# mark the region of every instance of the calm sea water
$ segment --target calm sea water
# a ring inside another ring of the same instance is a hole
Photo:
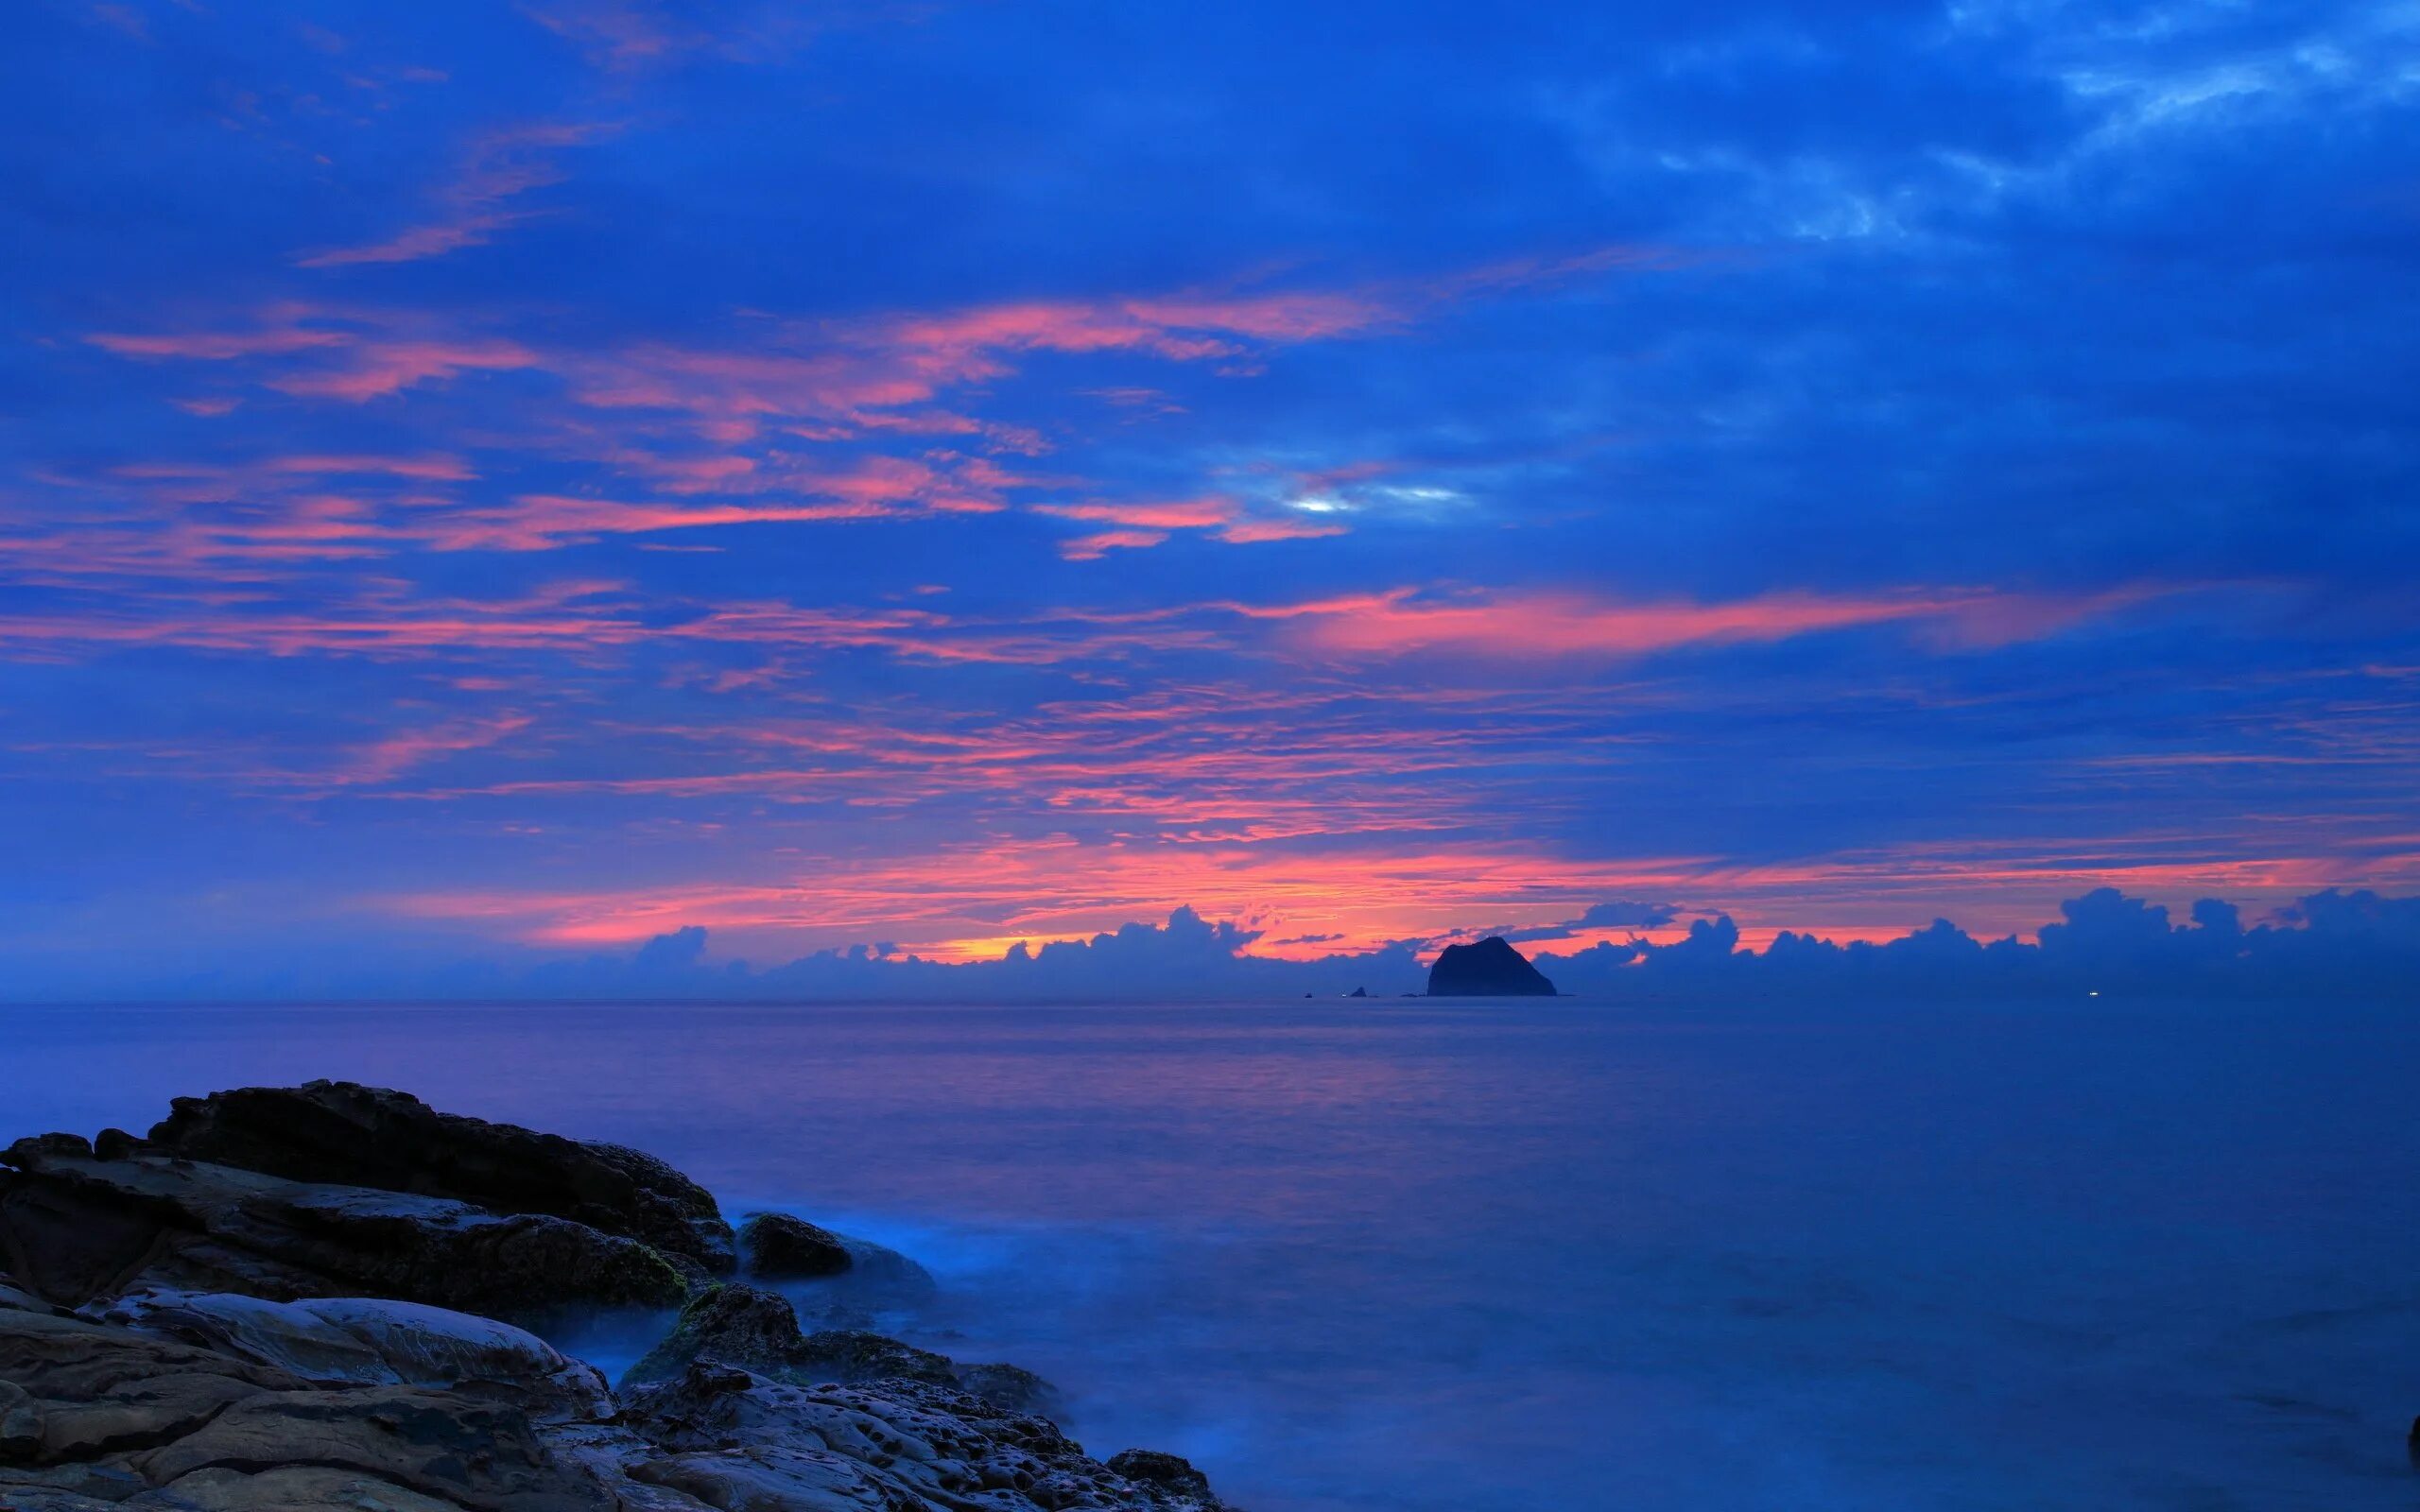
[[[946,1299],[906,1326],[959,1357],[1025,1363],[1068,1391],[1077,1435],[1099,1453],[1140,1443],[1188,1454],[1254,1512],[1343,1509],[2260,1509],[2420,1508],[2404,1436],[2420,1404],[2420,1015],[2343,1007],[1655,1011],[1554,1003],[1028,1007],[571,1006],[0,1008],[0,1133],[148,1125],[174,1093],[329,1075],[400,1085],[444,1108],[650,1148],[714,1187],[730,1210],[779,1204],[909,1250],[942,1277]]]

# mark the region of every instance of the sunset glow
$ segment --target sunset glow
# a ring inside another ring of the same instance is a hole
[[[2254,919],[2323,888],[2410,888],[2420,877],[2420,651],[2407,363],[2391,333],[2411,329],[2408,35],[2323,9],[2272,28],[2211,14],[2081,33],[2000,7],[1873,23],[1715,14],[1600,29],[1554,13],[1405,26],[1324,13],[1300,46],[1211,16],[1054,26],[1008,8],[564,5],[272,11],[60,0],[7,23],[37,74],[5,103],[14,318],[0,514],[0,769],[13,861],[0,938],[26,993],[175,992],[617,952],[701,926],[707,966],[860,947],[965,961],[1195,912],[1288,959],[1533,930],[1568,951],[1730,916],[1750,950],[1789,930],[1887,940],[1945,915],[1979,935],[2028,936],[2081,891],[2235,902]],[[1609,899],[1670,912],[1651,929],[1573,927]]]

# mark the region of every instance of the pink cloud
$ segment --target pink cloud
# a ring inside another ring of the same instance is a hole
[[[1164,543],[1168,538],[1165,531],[1143,529],[1119,529],[1100,532],[1066,540],[1060,544],[1061,555],[1070,560],[1098,560],[1111,550],[1150,548]]]
[[[450,755],[491,747],[528,728],[532,722],[527,715],[512,714],[491,718],[453,721],[434,727],[390,734],[352,750],[344,762],[325,776],[327,782],[339,786],[385,784],[412,769]]]
[[[1399,306],[1374,291],[1308,291],[1236,297],[1182,297],[1129,301],[1123,309],[1152,326],[1229,333],[1277,342],[1303,342],[1360,334],[1400,321],[1405,314]]]
[[[549,155],[552,150],[590,143],[614,129],[602,124],[541,124],[488,132],[472,141],[461,174],[437,196],[444,210],[437,219],[374,243],[324,250],[296,257],[297,266],[317,268],[421,261],[486,243],[510,226],[534,218],[538,212],[513,207],[513,202],[530,192],[562,181],[563,175]]]
[[[273,305],[250,330],[155,334],[96,333],[88,341],[136,360],[299,359],[295,367],[264,378],[268,387],[297,396],[361,402],[469,373],[544,368],[564,377],[578,404],[603,409],[655,408],[687,416],[700,434],[726,445],[747,441],[770,421],[826,440],[879,430],[978,436],[994,449],[1038,454],[1049,443],[1032,429],[926,408],[942,391],[1009,376],[1017,354],[1130,352],[1165,361],[1246,367],[1255,347],[1361,336],[1398,327],[1437,303],[1621,266],[1661,266],[1650,255],[1626,249],[1436,280],[1340,288],[1025,300],[959,309],[775,326],[750,347],[723,349],[642,343],[608,352],[539,352],[518,340],[449,329],[420,314]],[[501,132],[475,146],[464,180],[450,190],[458,214],[373,246],[315,253],[305,261],[321,266],[431,256],[483,239],[511,215],[513,198],[559,179],[545,151],[592,140],[609,127],[570,124]]]
[[[1404,591],[1277,609],[1243,609],[1242,613],[1303,619],[1297,644],[1334,655],[1392,655],[1437,649],[1485,656],[1632,655],[1694,644],[1775,641],[1829,630],[1898,623],[1918,623],[1955,642],[2020,638],[2050,632],[2105,608],[2106,601],[2027,596],[1974,589],[1862,595],[1827,595],[1789,591],[1722,603],[1610,600],[1574,593],[1538,593],[1433,600]]]
[[[1035,512],[1055,517],[1122,528],[1073,538],[1062,542],[1061,555],[1072,560],[1097,559],[1108,549],[1155,547],[1178,530],[1210,531],[1219,541],[1236,545],[1341,535],[1342,525],[1291,518],[1247,518],[1234,500],[1213,495],[1185,500],[1135,502],[1098,501],[1033,506]]]
[[[372,473],[432,481],[468,481],[477,475],[461,457],[441,454],[412,455],[301,454],[272,457],[262,464],[269,472],[313,474]]]
[[[449,379],[463,371],[499,371],[539,366],[539,355],[518,343],[505,338],[434,335],[421,318],[344,310],[285,302],[263,308],[251,329],[160,334],[96,333],[84,338],[104,350],[134,359],[231,362],[299,356],[306,365],[264,378],[265,386],[289,394],[359,402],[392,394],[421,383]]]
[[[1229,543],[1245,544],[1331,537],[1345,533],[1345,527],[1339,524],[1294,516],[1234,520],[1218,531],[1219,539]]]
[[[1229,524],[1236,513],[1234,502],[1215,496],[1197,499],[1149,503],[1093,502],[1075,504],[1047,504],[1034,506],[1036,512],[1080,522],[1115,524],[1149,530],[1212,527]]]
[[[538,367],[541,359],[530,350],[510,339],[472,339],[457,340],[380,340],[354,344],[351,359],[337,368],[271,379],[268,386],[289,394],[360,402],[391,395],[422,383],[450,379],[464,371],[505,371]]]
[[[92,344],[118,355],[143,359],[177,359],[225,361],[266,355],[284,355],[316,349],[346,345],[349,339],[342,332],[286,324],[270,324],[255,331],[152,334],[96,333],[85,338]]]
[[[1578,653],[1634,653],[1707,642],[1781,640],[1817,630],[1938,615],[1954,604],[1927,598],[1829,598],[1802,594],[1779,594],[1719,605],[1674,602],[1635,604],[1608,602],[1576,594],[1523,594],[1463,602],[1428,602],[1400,593],[1314,614],[1302,639],[1322,650],[1352,654],[1392,654],[1438,648],[1491,655],[1553,655]]]

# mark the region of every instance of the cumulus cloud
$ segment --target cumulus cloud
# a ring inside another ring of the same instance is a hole
[[[1577,918],[1552,924],[1495,929],[1464,934],[1495,934],[1515,944],[1567,939],[1580,932],[1611,929],[1651,930],[1667,927],[1675,921],[1680,910],[1673,904],[1631,901],[1609,901],[1594,904]]]
[[[1727,917],[1693,920],[1686,938],[1671,944],[1601,944],[1566,956],[1541,954],[1536,962],[1568,992],[1649,997],[2064,997],[2067,996],[2254,998],[2368,997],[2403,1000],[2420,995],[2420,900],[2332,889],[2307,896],[2268,922],[2246,930],[2234,904],[2211,898],[2193,903],[2188,922],[2176,922],[2166,907],[2103,886],[2060,903],[2060,919],[2043,924],[2033,944],[2012,936],[1981,941],[1945,919],[1888,942],[1841,942],[1785,930],[1764,952],[1740,952],[1737,928]]]

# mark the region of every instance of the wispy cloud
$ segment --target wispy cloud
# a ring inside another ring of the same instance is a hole
[[[1098,560],[1110,550],[1150,548],[1167,542],[1175,532],[1201,532],[1231,545],[1313,539],[1343,534],[1344,525],[1296,517],[1251,515],[1237,501],[1217,495],[1192,499],[1156,502],[1119,502],[1098,501],[1034,505],[1035,513],[1114,528],[1066,538],[1060,542],[1061,555],[1072,560]]]
[[[459,176],[437,193],[438,215],[376,242],[303,253],[293,259],[300,267],[323,268],[424,261],[486,243],[504,232],[544,213],[520,203],[530,193],[562,181],[563,174],[555,158],[560,149],[590,144],[614,131],[614,126],[591,123],[521,126],[484,133],[472,142]]]

